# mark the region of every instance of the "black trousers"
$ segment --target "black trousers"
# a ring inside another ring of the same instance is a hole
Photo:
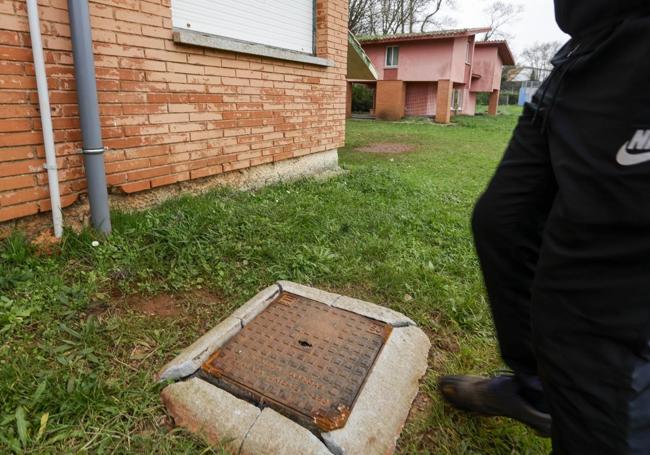
[[[522,115],[509,146],[489,186],[477,204],[473,219],[474,235],[503,358],[521,381],[523,393],[535,401],[543,383],[543,394],[553,419],[553,449],[555,454],[650,454],[650,15],[639,13],[605,30],[568,43],[553,60],[556,67]]]

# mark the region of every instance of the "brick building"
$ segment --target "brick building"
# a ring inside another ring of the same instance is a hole
[[[89,7],[108,188],[111,195],[131,194],[191,180],[211,178],[239,170],[268,167],[284,161],[312,160],[311,168],[336,166],[336,149],[343,145],[346,102],[346,70],[348,54],[347,0],[316,0],[298,0],[313,7],[313,16],[289,18],[289,23],[297,28],[293,41],[273,41],[278,34],[270,28],[265,36],[254,36],[251,42],[240,36],[213,36],[198,19],[202,16],[209,18],[210,11],[179,11],[189,0],[89,0]],[[24,1],[0,0],[0,225],[50,209],[40,120],[27,14]],[[80,131],[67,2],[63,0],[39,0],[40,20],[51,106],[62,206],[71,206],[85,193],[86,182],[80,149]],[[249,31],[275,25],[254,23],[270,15],[254,14],[247,17]],[[225,2],[235,9],[240,2]],[[280,21],[277,27],[287,29]]]

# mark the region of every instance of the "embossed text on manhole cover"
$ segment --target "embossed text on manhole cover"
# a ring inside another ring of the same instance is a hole
[[[274,302],[247,325],[203,364],[201,374],[205,379],[234,394],[264,406],[269,406],[306,427],[323,431],[330,431],[344,426],[360,390],[376,358],[392,330],[390,325],[291,293],[282,292]]]

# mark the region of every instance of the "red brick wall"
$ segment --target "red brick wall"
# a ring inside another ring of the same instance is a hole
[[[347,0],[317,0],[317,54],[335,61],[335,67],[329,68],[177,44],[172,41],[170,0],[90,0],[90,6],[103,136],[106,150],[106,167],[110,192],[129,193],[332,149],[342,145],[344,137],[347,37]],[[48,210],[49,206],[39,113],[25,3],[21,0],[0,0],[0,222]],[[80,137],[66,0],[39,0],[41,21],[63,202],[64,207],[72,204],[86,188],[80,152]]]
[[[375,114],[377,118],[384,120],[398,120],[404,117],[405,111],[406,93],[404,81],[395,81],[379,80],[376,85]]]
[[[498,90],[493,90],[493,91],[489,96],[488,111],[488,115],[495,116],[496,116],[498,112],[499,100],[500,91]]]
[[[453,93],[453,82],[449,80],[441,80],[437,82],[436,95],[436,114],[435,121],[439,123],[449,123],[451,120],[451,104]]]

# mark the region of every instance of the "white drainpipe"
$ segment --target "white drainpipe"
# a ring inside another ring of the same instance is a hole
[[[44,166],[47,171],[55,238],[61,238],[63,231],[63,222],[55,148],[48,90],[41,35],[37,0],[26,0],[29,20],[29,24],[38,94],[46,162]]]

